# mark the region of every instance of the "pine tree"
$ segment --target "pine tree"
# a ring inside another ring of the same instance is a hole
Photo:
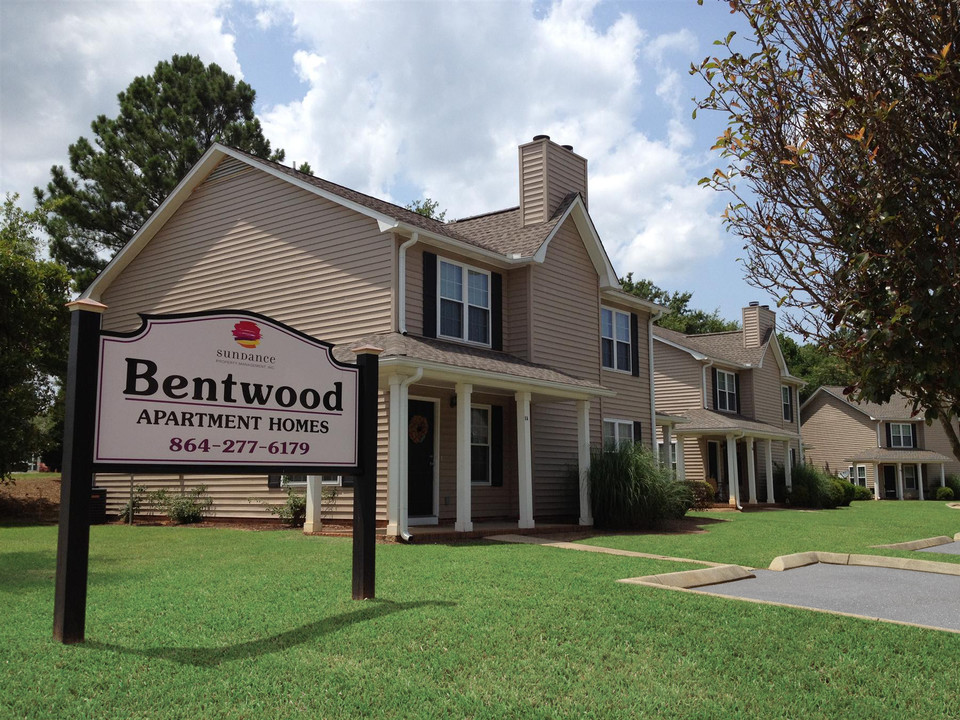
[[[212,143],[219,142],[264,158],[280,161],[284,156],[283,149],[273,152],[254,113],[255,92],[246,82],[238,81],[215,64],[205,66],[198,56],[176,55],[169,61],[160,61],[151,76],[138,77],[118,96],[120,112],[114,119],[100,114],[92,124],[93,142],[83,136],[69,147],[70,174],[61,166],[54,166],[46,190],[35,189],[38,204],[53,208],[44,219],[44,227],[51,238],[51,255],[70,269],[78,288],[86,287],[114,253],[126,243],[169,194]]]

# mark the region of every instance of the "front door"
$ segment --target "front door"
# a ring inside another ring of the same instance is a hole
[[[891,465],[884,465],[884,496],[888,499],[897,499],[896,467]]]
[[[435,408],[434,403],[426,401],[410,400],[408,406],[408,517],[427,517],[435,515],[433,506],[434,492],[434,442]]]

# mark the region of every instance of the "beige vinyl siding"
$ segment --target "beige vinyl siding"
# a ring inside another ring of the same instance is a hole
[[[571,219],[559,229],[549,246],[544,263],[530,269],[532,304],[532,361],[550,366],[580,378],[600,381],[600,300],[597,274]],[[531,410],[535,517],[575,516],[579,508],[577,475],[569,471],[578,464],[576,402],[534,403]],[[591,439],[599,443],[599,403],[596,403],[596,421],[591,408]]]
[[[406,252],[406,283],[405,292],[406,314],[406,329],[408,333],[416,335],[423,335],[423,255],[425,248],[432,252],[436,252],[436,248],[427,248],[419,243],[410,247]],[[404,238],[399,238],[397,242],[402,242]]]
[[[580,192],[586,205],[587,198],[587,161],[583,158],[550,142],[547,147],[546,170],[548,181],[547,189],[548,217],[552,215],[567,195],[572,192]]]
[[[767,307],[757,306],[743,308],[742,315],[744,348],[760,347],[769,329],[775,328],[776,314]]]
[[[656,404],[658,412],[670,414],[682,414],[682,410],[703,407],[703,364],[684,351],[654,339],[655,389]]]
[[[524,226],[533,223],[543,222],[547,219],[546,180],[544,170],[545,162],[545,143],[537,142],[520,146],[519,150],[521,222]]]
[[[392,236],[381,234],[375,221],[260,172],[251,170],[201,185],[104,293],[102,300],[108,307],[103,320],[105,330],[131,330],[139,326],[138,313],[172,313],[221,308],[244,309],[266,314],[301,331],[337,343],[366,334],[391,330],[393,265]]]
[[[749,372],[753,375],[753,387],[756,401],[752,417],[759,421],[795,432],[799,432],[796,421],[785,421],[783,417],[783,409],[781,389],[783,384],[781,373],[772,349],[768,349],[763,359],[763,366],[755,368]],[[794,415],[797,414],[796,398],[794,395]]]
[[[531,358],[530,268],[524,267],[504,273],[503,312],[504,351],[524,359]]]
[[[940,420],[935,420],[930,426],[920,423],[921,431],[924,438],[921,442],[926,444],[921,445],[924,449],[939,453],[949,458],[950,462],[946,463],[944,470],[946,474],[955,474],[960,473],[960,462],[955,457],[946,433],[941,424]],[[932,471],[931,480],[936,480],[936,484],[939,484],[939,465],[929,465],[924,469]],[[957,426],[957,420],[953,421],[954,430],[960,431]]]
[[[338,344],[369,333],[390,331],[393,317],[392,288],[395,269],[394,236],[381,234],[374,221],[261,172],[251,169],[220,174],[202,184],[102,295],[107,308],[102,323],[107,330],[133,330],[141,325],[136,313],[173,313],[223,308],[257,311],[320,339]],[[267,489],[265,475],[235,476],[186,476],[187,485],[206,484],[216,501],[216,517],[270,517],[261,502],[280,503],[285,500],[285,491]],[[378,448],[378,520],[386,519],[386,400],[381,394]],[[108,508],[123,506],[129,493],[129,480],[98,476],[109,487]],[[327,520],[346,520],[352,518],[352,489],[342,489]],[[179,483],[179,478],[139,476],[153,483]]]
[[[847,470],[850,464],[847,459],[867,449],[877,447],[876,423],[863,414],[841,401],[821,391],[803,411],[802,435],[807,462],[833,473]],[[868,465],[868,473],[873,474],[872,466]]]

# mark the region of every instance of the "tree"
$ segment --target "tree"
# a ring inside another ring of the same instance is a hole
[[[61,166],[53,166],[46,191],[35,189],[38,205],[53,199],[43,224],[51,239],[51,254],[70,269],[79,288],[85,287],[113,254],[122,247],[151,215],[213,142],[220,142],[264,158],[282,161],[284,150],[272,151],[253,110],[255,91],[214,64],[204,66],[198,56],[174,55],[171,60],[158,63],[152,75],[137,78],[118,96],[120,111],[115,119],[100,114],[92,124],[93,142],[83,136],[69,147],[70,174]]]
[[[438,211],[439,202],[427,197],[422,200],[415,200],[405,206],[405,208],[419,214],[436,220],[444,223],[447,210]]]
[[[737,321],[727,321],[720,317],[718,308],[711,313],[697,309],[690,309],[689,304],[693,293],[676,291],[671,293],[660,288],[649,280],[644,279],[634,280],[631,272],[625,277],[620,280],[623,290],[638,297],[667,307],[671,311],[656,322],[659,326],[687,334],[732,331],[740,329]]]
[[[696,106],[725,114],[728,125],[715,146],[726,163],[700,182],[732,197],[724,216],[727,228],[745,240],[747,279],[758,288],[777,292],[780,306],[793,310],[786,326],[841,358],[857,381],[849,390],[864,399],[884,403],[898,390],[926,410],[926,420],[940,419],[960,460],[960,438],[949,420],[960,412],[960,326],[956,315],[960,302],[960,177],[960,48],[953,45],[960,27],[960,4],[955,0],[738,0],[729,6],[749,23],[752,33],[742,53],[734,33],[717,42],[719,53],[690,68],[706,81],[710,91]]]
[[[801,403],[811,396],[821,385],[850,386],[856,381],[841,359],[814,343],[799,344],[790,335],[779,335],[779,342],[786,362],[791,374],[802,379],[807,383],[799,392]]]
[[[8,195],[4,201],[0,221],[0,395],[5,399],[0,417],[0,482],[10,481],[12,470],[43,449],[45,445],[40,418],[53,407],[56,393],[52,378],[65,376],[69,327],[68,312],[65,306],[71,278],[64,267],[38,258],[39,212],[25,212],[16,205],[17,196]]]

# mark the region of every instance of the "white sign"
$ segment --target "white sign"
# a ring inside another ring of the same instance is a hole
[[[357,466],[359,369],[340,365],[331,357],[329,346],[261,316],[239,312],[210,314],[146,317],[143,326],[133,334],[101,334],[98,396],[94,463],[123,464],[250,466]]]

